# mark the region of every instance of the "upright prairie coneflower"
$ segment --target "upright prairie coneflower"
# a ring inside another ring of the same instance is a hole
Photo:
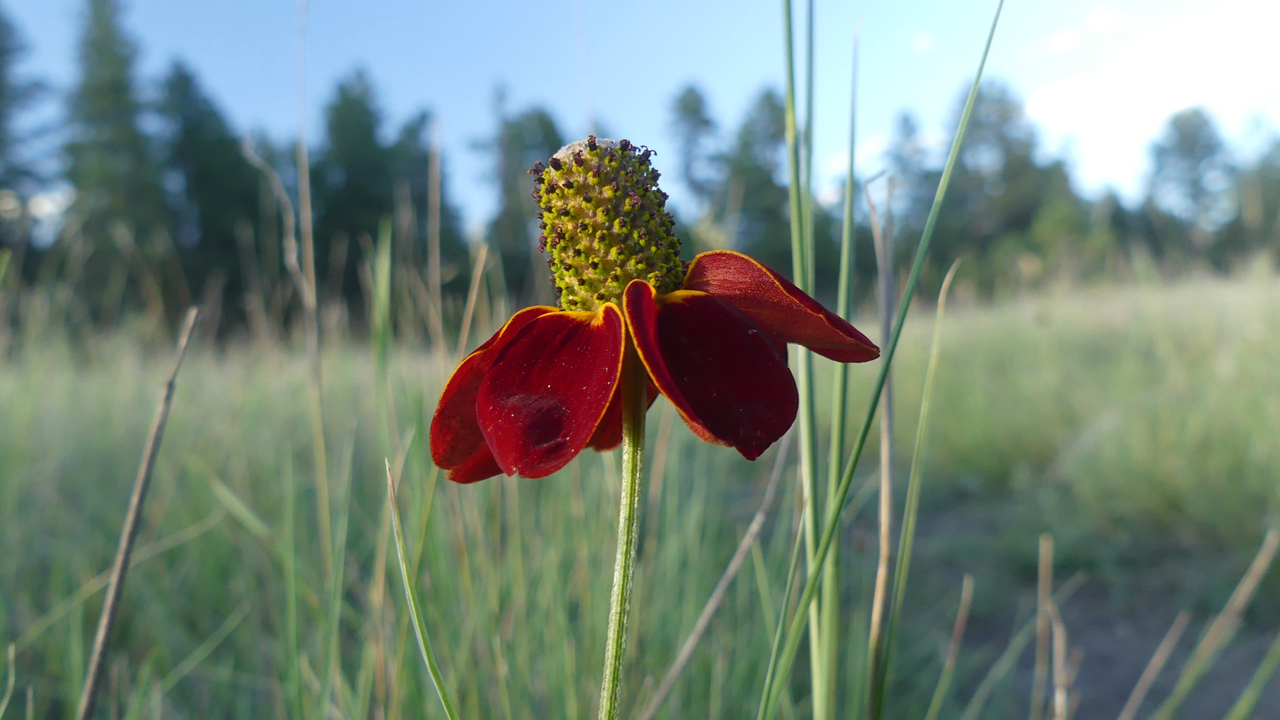
[[[646,148],[592,137],[562,148],[545,166],[536,166],[535,195],[541,210],[542,237],[561,307],[535,306],[520,310],[491,338],[462,361],[446,385],[431,425],[431,449],[434,460],[455,482],[470,483],[502,473],[536,479],[558,471],[585,448],[614,449],[622,440],[624,367],[631,352],[647,376],[646,406],[659,392],[670,400],[692,431],[704,441],[735,447],[747,459],[756,459],[793,424],[799,403],[795,382],[786,364],[786,343],[797,343],[840,363],[876,360],[880,350],[863,334],[775,272],[743,254],[724,250],[702,253],[686,266],[679,260],[679,243]]]
[[[879,357],[879,349],[854,327],[775,272],[744,255],[726,251],[706,252],[686,265],[679,259],[680,245],[647,149],[592,137],[562,148],[548,163],[535,165],[535,195],[541,211],[542,243],[559,297],[559,307],[537,306],[518,311],[501,330],[463,360],[446,385],[432,421],[430,441],[433,460],[454,482],[471,483],[502,473],[535,479],[555,473],[588,446],[601,451],[623,445],[622,481],[616,555],[599,715],[602,720],[618,718],[620,678],[634,572],[645,413],[658,393],[665,395],[694,433],[705,441],[733,447],[754,461],[794,423],[799,404],[797,385],[787,366],[786,343],[797,343],[838,362],[866,362]]]

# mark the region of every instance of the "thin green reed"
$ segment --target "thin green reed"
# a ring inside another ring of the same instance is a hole
[[[912,554],[922,481],[923,455],[927,439],[929,413],[940,353],[942,324],[949,290],[961,260],[956,259],[944,279],[939,294],[932,340],[924,383],[916,436],[909,476],[907,493],[893,579],[891,604],[883,643],[878,657],[873,660],[871,683],[871,709],[874,717],[882,715],[887,688],[891,677],[896,635],[901,619],[901,612]]]
[[[765,680],[765,687],[769,687],[776,671],[776,660],[782,647],[786,625],[787,616],[791,601],[804,530],[803,525],[797,534],[788,568],[781,606],[779,621],[776,625],[772,642],[771,661],[766,671]],[[766,704],[762,703],[757,717],[764,718],[766,710]],[[804,613],[798,609],[795,616],[803,617]],[[766,591],[764,595],[767,599],[768,595]]]
[[[345,558],[347,552],[355,437],[353,432],[346,449],[345,473],[340,492],[334,546],[331,550],[335,563],[330,580],[325,632],[324,661],[320,693],[318,699],[317,716],[326,714],[335,675],[341,672],[341,620],[343,605],[343,592],[345,588]]]
[[[1224,718],[1224,720],[1248,720],[1261,697],[1263,692],[1280,666],[1280,634],[1277,634],[1263,660],[1256,670],[1254,675],[1235,703]]]
[[[288,702],[292,710],[291,717],[300,720],[305,717],[303,696],[298,607],[299,601],[295,508],[296,498],[296,483],[293,471],[291,454],[284,453],[283,511],[285,530],[285,550],[283,554],[286,588],[286,651],[288,658]]]
[[[851,486],[854,473],[876,415],[878,403],[886,384],[888,373],[924,263],[941,208],[970,118],[1003,4],[1001,0],[995,13],[976,74],[931,207],[904,292],[904,299],[898,311],[893,330],[884,347],[885,362],[881,366],[863,424],[845,466],[836,495],[828,500],[827,522],[815,559],[818,565],[824,562],[839,526],[842,507]],[[785,682],[798,650],[805,619],[799,612],[787,632],[787,640],[778,661],[778,670],[764,690],[764,718],[772,718],[776,708],[780,687]],[[812,565],[800,598],[800,607],[807,607],[813,600],[821,573],[820,568]],[[793,98],[788,98],[788,107],[793,107]]]
[[[8,664],[8,679],[5,692],[2,698],[0,698],[0,718],[2,718],[12,697],[16,676],[15,649],[14,645],[10,643],[7,650]],[[8,258],[7,253],[0,255],[0,280],[3,279],[4,264]]]
[[[385,388],[385,382],[391,338],[392,245],[393,241],[391,218],[385,217],[380,223],[372,270],[373,288],[373,301],[371,309],[371,340],[375,356],[375,394],[380,394]]]
[[[814,50],[815,46],[814,37],[815,19],[814,0],[809,0],[807,4],[806,21],[806,30],[805,127],[802,139],[803,160],[802,173],[803,184],[801,197],[804,210],[803,218],[804,222],[805,271],[809,292],[814,291],[816,283],[816,254],[814,240],[814,197],[812,191],[813,143],[814,93]]]
[[[785,131],[788,153],[789,182],[788,186],[792,255],[793,278],[801,290],[813,294],[812,278],[810,274],[812,247],[806,232],[809,224],[806,220],[808,205],[804,197],[808,188],[797,123],[795,86],[793,14],[790,0],[783,0],[786,65]],[[797,368],[800,472],[803,532],[807,568],[812,572],[816,567],[815,562],[819,509],[815,483],[817,461],[813,393],[813,365],[811,351],[797,345]],[[822,685],[824,673],[819,671],[822,666],[821,617],[817,599],[811,597],[801,604],[800,617],[808,615],[814,699],[827,697]],[[825,720],[821,701],[815,701],[815,720]],[[812,25],[812,7],[807,21]]]
[[[422,614],[421,605],[416,592],[413,579],[417,575],[410,572],[396,496],[395,482],[388,459],[386,466],[390,510],[399,570],[409,611],[410,620],[424,663],[427,668],[440,701],[449,720],[458,720],[458,714],[447,690],[435,656]]]
[[[859,37],[855,28],[853,47],[848,167],[846,173],[836,309],[837,315],[848,320],[852,311],[851,304],[856,235],[855,211],[856,189],[855,161],[857,80]],[[840,587],[839,566],[840,547],[838,542],[832,549],[824,566],[821,606],[822,632],[827,644],[823,659],[828,665],[826,679],[832,689],[830,696],[833,708],[838,700],[834,691],[838,661],[839,613],[842,606]],[[848,364],[836,362],[833,367],[831,418],[826,498],[833,498],[838,490],[844,448],[845,424],[847,414]],[[826,511],[830,512],[829,501]]]

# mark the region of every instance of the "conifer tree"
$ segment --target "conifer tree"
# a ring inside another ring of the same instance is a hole
[[[388,149],[380,142],[382,116],[371,81],[363,71],[358,70],[338,84],[334,97],[325,110],[326,140],[312,167],[312,184],[316,215],[315,241],[318,270],[331,297],[359,298],[360,294],[358,270],[365,244],[376,238],[380,221],[393,213],[393,183]]]
[[[152,155],[149,141],[139,126],[143,107],[137,95],[133,73],[137,50],[120,26],[121,7],[118,0],[89,0],[87,20],[79,51],[80,79],[69,100],[69,139],[65,149],[69,161],[67,176],[76,193],[73,211],[82,240],[91,243],[95,254],[114,255],[121,239],[112,237],[112,223],[122,223],[137,238],[145,238],[165,222],[165,209],[157,164]]]
[[[499,191],[499,211],[487,230],[490,246],[499,251],[504,275],[510,292],[523,303],[555,302],[542,257],[537,251],[536,245],[539,234],[535,225],[536,207],[531,196],[533,185],[529,170],[537,161],[545,162],[564,145],[564,140],[550,114],[542,108],[533,108],[513,117],[506,117],[499,103],[499,132],[488,146],[494,157],[494,179]]]
[[[27,52],[26,43],[0,7],[0,188],[20,192],[30,189],[29,184],[36,179],[36,173],[29,159],[23,154],[25,137],[16,123],[20,113],[28,108],[39,96],[43,89],[39,83],[22,77],[18,74],[16,65]]]
[[[433,159],[427,135],[432,122],[432,114],[423,111],[410,118],[401,128],[394,143],[389,148],[391,174],[394,182],[407,188],[412,209],[414,245],[410,253],[413,263],[425,268],[426,247],[431,198],[429,188]],[[440,220],[440,248],[443,285],[446,292],[462,295],[468,291],[469,267],[470,257],[458,212],[449,201],[446,167],[441,157]]]
[[[169,204],[175,220],[174,234],[183,256],[187,277],[197,292],[211,276],[226,279],[224,311],[231,311],[228,317],[239,318],[239,312],[234,311],[243,297],[243,272],[240,243],[257,243],[252,234],[244,236],[245,229],[256,228],[259,202],[259,177],[240,152],[239,141],[217,107],[200,86],[192,71],[183,63],[175,61],[163,84],[159,111],[165,123],[164,154],[166,177],[171,178]],[[249,259],[255,262],[253,248],[247,247]]]
[[[16,66],[26,52],[26,43],[0,7],[0,245],[23,245],[30,226],[24,199],[34,191],[38,176],[25,150],[28,134],[22,132],[17,123],[19,117],[39,96],[43,89],[39,83],[23,78],[18,74]]]

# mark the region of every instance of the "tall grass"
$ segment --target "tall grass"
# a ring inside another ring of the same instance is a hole
[[[965,311],[950,324],[941,322],[948,274],[930,342],[906,321],[995,28],[994,23],[898,309],[884,284],[883,362],[875,379],[819,364],[803,349],[794,362],[800,396],[796,506],[767,523],[757,505],[765,470],[693,438],[661,403],[646,502],[621,477],[615,453],[584,455],[551,480],[500,479],[464,488],[440,482],[425,445],[433,400],[470,337],[473,314],[491,329],[507,314],[503,284],[479,257],[456,350],[445,340],[436,247],[418,305],[435,341],[429,352],[394,343],[395,246],[406,241],[385,222],[367,262],[370,348],[320,341],[304,137],[298,142],[300,244],[290,199],[268,167],[286,222],[286,260],[303,306],[304,352],[269,344],[199,352],[188,372],[198,378],[173,414],[170,449],[158,459],[155,499],[122,613],[103,700],[111,717],[589,717],[601,705],[598,657],[627,640],[626,623],[608,629],[610,537],[620,496],[645,517],[624,525],[640,556],[628,654],[607,670],[622,679],[620,715],[771,718],[992,717],[1033,638],[1037,642],[1030,717],[1067,720],[1080,693],[1062,606],[1083,581],[1080,573],[1053,592],[1055,564],[1116,568],[1115,547],[1132,559],[1168,548],[1166,530],[1188,545],[1240,552],[1275,523],[1277,457],[1269,440],[1280,395],[1270,364],[1276,279],[1269,271],[1218,288],[1217,303],[1180,307],[1182,288],[1116,291],[1080,293]],[[123,480],[121,458],[137,444],[139,401],[155,363],[122,333],[73,348],[52,337],[26,337],[0,369],[0,473],[17,480],[0,487],[5,539],[24,551],[0,558],[0,613],[15,638],[0,719],[19,681],[46,717],[66,715],[86,669],[84,651]],[[932,513],[921,491],[926,474],[942,499],[993,503],[1007,512],[1008,549],[985,537],[979,571],[1010,565],[996,592],[1015,596],[1028,538],[1047,528],[1064,538],[1065,559],[1041,536],[1035,621],[1020,623],[992,663],[968,662],[962,651],[975,583],[966,575],[945,653],[922,653],[954,598],[910,601],[909,569],[948,571],[950,538],[916,540]],[[815,291],[812,174],[814,15],[808,2],[803,129],[798,115],[791,4],[784,0],[787,63],[786,123],[794,278],[801,289]],[[1273,528],[1221,612],[1214,616],[1151,717],[1172,720],[1237,633],[1280,544]],[[884,471],[877,519],[858,517],[877,487],[859,464],[893,365],[915,415],[879,412],[884,434],[915,432],[898,545],[891,547],[894,493]],[[1252,713],[1280,660],[1276,639],[1228,714],[1234,720]],[[837,311],[850,315],[854,175],[851,155]],[[1178,620],[1123,711],[1136,713],[1187,624]],[[867,409],[851,443],[843,426],[848,402]],[[877,537],[879,554],[850,539],[850,528]],[[731,582],[750,552],[755,583]],[[824,449],[830,458],[825,492],[817,483]],[[390,601],[397,576],[406,604]]]
[[[920,592],[907,591],[898,666],[886,703],[924,715],[945,658],[931,649],[955,617],[959,567],[974,571],[978,618],[1014,603],[1041,528],[1055,532],[1060,566],[1083,567],[1114,588],[1143,584],[1156,571],[1197,614],[1225,598],[1270,520],[1275,486],[1222,470],[1247,461],[1258,478],[1280,474],[1280,458],[1266,454],[1270,416],[1239,409],[1280,407],[1270,360],[1280,352],[1280,324],[1266,309],[1280,304],[1280,283],[1273,274],[1161,286],[1066,290],[992,307],[960,304],[948,310],[935,386],[914,577]],[[443,717],[401,603],[378,605],[379,550],[386,505],[384,457],[404,458],[399,489],[404,532],[442,674],[462,717],[505,717],[504,694],[514,716],[590,717],[595,700],[612,545],[617,457],[589,454],[547,480],[433,486],[423,426],[454,355],[391,345],[382,386],[375,380],[376,355],[366,349],[334,344],[323,353],[325,407],[343,409],[328,425],[329,442],[351,473],[351,495],[331,704],[355,717],[367,682],[369,705],[394,717]],[[106,692],[120,712],[151,714],[154,691],[202,646],[204,658],[160,696],[163,716],[305,717],[321,691],[332,597],[323,567],[310,473],[309,364],[304,354],[283,347],[195,347],[185,366],[124,600]],[[0,618],[16,650],[16,698],[32,687],[36,717],[61,715],[73,708],[122,507],[168,357],[153,356],[123,335],[97,339],[78,349],[47,336],[20,343],[0,368],[0,547]],[[678,652],[758,505],[772,457],[753,465],[696,440],[677,422],[670,427],[662,483],[650,485],[645,522],[625,695],[638,711]],[[758,699],[738,689],[759,687],[772,635],[761,614],[766,598],[777,615],[798,524],[795,514],[778,509],[763,529],[759,557],[733,586],[658,717],[739,717],[756,712]],[[897,390],[904,407],[918,407],[930,342],[928,322],[910,322],[902,336]],[[981,640],[961,651],[940,717],[957,717],[986,671]],[[849,544],[844,567],[846,597],[864,597],[871,577],[865,545]],[[958,538],[937,529],[958,514],[992,530]],[[400,592],[393,554],[381,571],[382,597]],[[1097,437],[1093,418],[1118,408],[1124,421]],[[414,431],[406,452],[383,433],[389,408],[401,439]],[[870,379],[853,374],[850,403],[866,402]],[[803,684],[788,687],[798,717],[809,713]],[[207,644],[247,602],[247,614],[214,647]],[[650,435],[663,436],[661,400],[651,414]],[[914,436],[915,413],[901,413],[898,433]],[[870,516],[852,520],[854,537],[866,537]],[[850,714],[859,700],[847,691],[836,710]],[[1208,450],[1164,457],[1177,443]],[[1262,618],[1276,590],[1264,580]],[[1180,571],[1159,573],[1160,558],[1171,558]],[[998,508],[1000,524],[983,521],[986,506]],[[855,644],[858,620],[852,617],[845,636]],[[1197,390],[1165,381],[1179,373]],[[1132,472],[1155,464],[1169,473]],[[818,418],[831,410],[820,394]],[[853,688],[845,667],[837,680]]]

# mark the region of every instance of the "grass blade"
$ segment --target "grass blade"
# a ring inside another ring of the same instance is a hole
[[[813,294],[811,222],[809,218],[812,208],[809,200],[808,137],[801,138],[797,120],[793,15],[791,0],[783,0],[786,65],[785,132],[788,154],[789,180],[788,184],[793,280],[801,290]],[[816,419],[814,410],[812,353],[803,347],[796,347],[796,381],[799,399],[798,415],[801,500],[803,504],[802,522],[805,545],[806,568],[811,572],[818,570],[821,563],[815,563],[819,509],[816,487],[817,446],[815,433]],[[827,695],[821,683],[824,677],[823,665],[820,604],[811,594],[802,607],[809,620],[809,630],[815,720],[825,720],[824,702]],[[807,17],[810,51],[812,43],[813,8],[810,0]],[[812,57],[808,64],[808,100],[812,99]]]
[[[131,565],[130,558],[139,528],[154,465],[160,447],[176,388],[176,380],[199,311],[193,307],[188,311],[179,337],[175,360],[165,385],[145,446],[124,522],[102,612],[96,632],[93,647],[76,717],[81,720],[92,717],[113,629],[128,570]]]
[[[73,595],[62,600],[32,625],[15,642],[17,652],[21,652],[29,647],[53,625],[79,607],[108,584],[110,577],[110,571],[106,571],[83,584]],[[214,511],[206,519],[165,538],[141,547],[134,553],[130,563],[130,570],[161,554],[185,544],[199,537],[220,523],[225,516],[223,511]]]
[[[870,431],[880,397],[884,389],[891,360],[894,354],[927,253],[951,176],[953,172],[976,97],[979,85],[1000,15],[1001,2],[996,11],[973,84],[927,220],[906,287],[893,332],[884,351],[889,360],[881,368],[861,430],[846,464],[837,496],[829,499],[826,527],[819,548],[819,566],[829,551],[840,521],[839,516],[852,482],[854,472]],[[781,682],[788,675],[800,642],[800,633],[803,629],[803,615],[787,631],[787,640],[774,683]],[[819,574],[812,568],[801,595],[802,607],[813,600]],[[774,708],[766,708],[765,718],[772,718]],[[770,688],[765,687],[765,696],[777,697]]]
[[[1262,579],[1280,547],[1280,530],[1272,529],[1267,534],[1257,554],[1221,612],[1212,622],[1193,651],[1168,698],[1151,716],[1151,720],[1172,720],[1178,708],[1212,665],[1240,627],[1242,615],[1250,603]]]
[[[301,720],[305,717],[302,682],[302,664],[299,633],[299,619],[298,615],[299,593],[297,573],[295,504],[296,483],[292,467],[291,454],[285,453],[283,493],[285,536],[285,546],[283,554],[286,589],[286,637],[289,673],[287,696],[292,707],[292,719]]]
[[[749,552],[755,545],[773,499],[789,450],[792,434],[788,433],[784,437],[776,453],[774,464],[761,504],[730,561],[695,623],[694,628],[681,647],[676,660],[664,676],[657,691],[639,716],[640,720],[652,720],[691,657],[693,652],[725,597],[730,586]]]
[[[389,461],[386,462],[387,479],[391,510],[392,527],[401,577],[412,624],[421,654],[447,717],[451,720],[458,720],[458,714],[447,692],[444,681],[436,661],[422,615],[420,605],[409,571],[405,546],[396,497],[395,483],[392,475]]]
[[[900,622],[913,547],[922,481],[923,456],[928,433],[928,421],[940,352],[942,330],[948,292],[961,261],[957,259],[952,265],[944,279],[940,290],[928,363],[924,383],[920,412],[911,464],[896,562],[893,578],[892,600],[884,638],[880,672],[876,678],[877,684],[872,689],[874,699],[872,704],[877,716],[882,712],[894,654],[896,635]]]
[[[966,629],[967,621],[972,599],[973,585],[972,575],[966,574],[963,581],[960,605],[958,610],[951,640],[940,677],[924,720],[936,720],[939,713],[948,696],[956,662]]]
[[[1048,682],[1049,670],[1051,637],[1050,609],[1051,605],[1053,540],[1051,535],[1043,533],[1040,537],[1038,571],[1035,660],[1029,714],[1030,720],[1042,720],[1045,708],[1045,694]]]
[[[762,698],[757,718],[771,717],[778,699],[775,699],[785,691],[783,687],[773,690],[774,680],[782,655],[784,631],[787,627],[788,614],[803,538],[803,526],[797,533],[789,565],[782,602],[779,612],[779,620],[773,638],[769,662],[766,671],[764,686],[765,694]],[[806,614],[798,609],[794,616],[802,622]]]
[[[321,679],[319,716],[327,716],[329,699],[336,677],[341,674],[340,640],[342,602],[345,580],[346,554],[347,550],[352,478],[352,463],[354,459],[354,435],[347,447],[347,468],[338,507],[339,511],[335,533],[335,545],[331,552],[334,559],[334,570],[330,579],[324,669]]]
[[[245,602],[215,630],[213,634],[192,651],[188,657],[163,678],[160,684],[160,694],[167,694],[185,677],[210,655],[238,626],[248,614],[252,607],[251,603]]]
[[[1153,654],[1121,712],[1117,720],[1134,720],[1141,705],[1154,681],[1158,676],[1181,637],[1190,619],[1190,612],[1181,611]]]
[[[836,313],[846,320],[850,318],[855,249],[856,225],[854,220],[856,123],[858,32],[855,28],[853,53],[848,167],[845,180],[845,203],[842,223]],[[828,671],[825,680],[831,690],[829,698],[834,713],[836,701],[835,688],[837,681],[839,621],[842,605],[839,569],[840,563],[840,548],[837,544],[829,554],[825,564],[820,604],[821,612],[821,630],[826,646],[822,657]],[[845,450],[846,421],[848,408],[848,364],[835,362],[833,369],[828,470],[826,498],[834,498],[839,488],[841,465]]]
[[[384,218],[379,225],[379,231],[373,266],[373,304],[371,310],[371,340],[378,368],[385,368],[391,340],[391,296],[392,274],[391,270],[392,252],[392,224],[390,218]]]
[[[231,516],[237,520],[244,528],[266,547],[275,548],[275,543],[273,534],[267,524],[258,517],[256,513],[228,487],[218,477],[210,477],[208,482],[215,498]]]
[[[8,647],[8,676],[5,693],[0,700],[0,718],[3,718],[5,712],[12,697],[16,680],[16,673],[15,646],[11,643]],[[3,271],[3,262],[7,260],[7,255],[0,256],[0,279],[2,279]]]
[[[879,401],[880,416],[879,429],[879,474],[877,566],[872,594],[868,636],[867,688],[870,692],[868,718],[879,718],[882,713],[880,694],[875,690],[883,684],[884,612],[889,587],[893,501],[893,460],[895,416],[892,369],[889,356],[882,356],[880,363],[887,369],[883,393]],[[882,339],[892,334],[891,321],[895,299],[892,238],[889,234],[890,182],[886,182],[885,217],[883,222],[879,217],[868,186],[864,186],[877,263],[877,280],[876,285],[877,311]]]
[[[976,720],[984,708],[987,700],[997,684],[1012,668],[1033,637],[1036,626],[1034,619],[1024,625],[1011,639],[1005,650],[992,666],[974,693],[959,720]],[[1054,604],[1061,605],[1083,584],[1085,577],[1083,573],[1077,573],[1059,588],[1052,598]]]
[[[1249,684],[1241,694],[1223,720],[1248,720],[1262,693],[1280,665],[1280,634],[1277,634],[1263,660],[1260,664]]]
[[[7,250],[0,251],[0,283],[3,283],[10,260],[11,255],[11,251]]]
[[[758,539],[752,546],[752,558],[757,584],[757,590],[761,601],[760,605],[766,636],[772,638],[777,631],[777,619],[768,578],[768,573]],[[790,696],[784,688],[781,704],[781,714],[789,720],[794,720],[795,715]]]

